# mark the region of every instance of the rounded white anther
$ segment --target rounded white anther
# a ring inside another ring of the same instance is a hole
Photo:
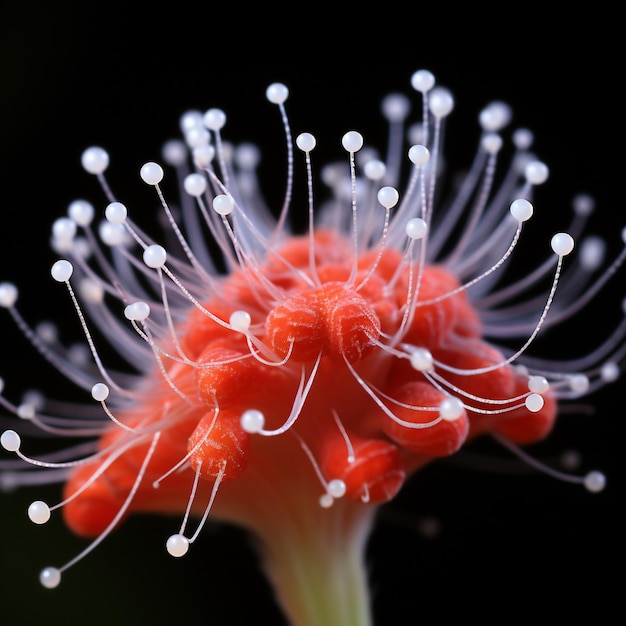
[[[429,70],[422,69],[413,73],[411,77],[411,84],[414,89],[422,93],[426,93],[434,87],[435,83],[435,76]]]
[[[534,135],[532,131],[525,128],[521,128],[516,130],[513,134],[512,139],[514,146],[519,150],[528,150],[532,145],[534,141]]]
[[[405,95],[393,93],[387,95],[382,102],[382,113],[389,122],[401,122],[405,120],[410,111],[410,101]]]
[[[224,111],[220,109],[216,108],[212,108],[207,110],[203,116],[203,121],[205,126],[210,130],[216,131],[222,129],[226,122],[226,115]]]
[[[94,146],[86,149],[81,156],[81,164],[86,171],[91,174],[101,174],[106,170],[109,164],[109,154],[101,147]]]
[[[17,300],[18,296],[18,290],[16,286],[11,283],[5,282],[0,284],[0,307],[9,308],[13,306]]]
[[[144,321],[150,314],[150,307],[146,302],[142,301],[138,301],[130,304],[126,306],[124,310],[124,314],[126,318],[132,321]]]
[[[31,420],[35,417],[36,411],[36,407],[32,404],[28,402],[23,402],[16,407],[16,412],[17,416],[21,419],[27,420]]]
[[[574,239],[567,233],[557,233],[552,237],[551,242],[551,246],[553,250],[557,255],[561,256],[565,256],[571,253],[574,248]]]
[[[127,208],[123,203],[116,201],[113,202],[109,203],[105,209],[105,216],[107,220],[111,223],[116,224],[123,224],[127,217]]]
[[[454,421],[463,415],[464,411],[464,407],[462,402],[459,398],[452,396],[448,396],[440,403],[439,408],[440,415],[444,421]]]
[[[215,156],[215,148],[209,144],[198,146],[192,149],[192,155],[194,163],[198,168],[206,168],[213,160]]]
[[[360,150],[363,146],[364,141],[362,136],[359,132],[355,131],[347,131],[342,138],[342,145],[347,152],[354,153]]]
[[[430,152],[427,147],[421,144],[415,144],[409,148],[408,153],[409,160],[418,167],[428,162],[430,158]]]
[[[323,508],[329,509],[334,503],[334,499],[330,494],[326,493],[323,493],[319,498],[319,505]]]
[[[140,172],[140,176],[145,183],[151,185],[155,185],[161,182],[163,178],[164,174],[162,167],[158,164],[154,162],[147,162],[141,167]]]
[[[45,502],[41,501],[33,501],[29,506],[27,512],[29,519],[34,523],[39,525],[44,524],[48,522],[51,516],[50,508]]]
[[[296,144],[298,148],[302,151],[306,153],[311,152],[315,148],[316,144],[316,138],[311,133],[305,132],[298,135],[296,139]]]
[[[61,573],[59,569],[54,567],[45,567],[40,573],[39,579],[42,586],[50,589],[55,588],[60,584],[61,578]]]
[[[441,87],[433,88],[429,95],[428,105],[430,110],[434,117],[439,119],[448,115],[452,110],[454,106],[454,100],[452,94],[448,89]]]
[[[595,470],[588,473],[584,478],[583,484],[587,490],[593,493],[597,493],[601,491],[605,488],[606,484],[606,476],[600,471]]]
[[[65,260],[59,260],[54,263],[51,269],[51,274],[54,280],[58,282],[67,282],[70,278],[73,272],[73,266],[69,261]]]
[[[190,195],[196,197],[201,196],[205,192],[207,187],[207,183],[206,179],[202,174],[193,173],[186,176],[183,183],[185,191]]]
[[[570,377],[568,381],[570,389],[574,392],[580,394],[585,393],[588,391],[590,383],[588,376],[581,374],[575,374]]]
[[[287,86],[278,82],[276,82],[269,85],[266,90],[266,97],[268,101],[274,104],[282,104],[287,100],[289,93]]]
[[[595,200],[591,195],[581,193],[577,195],[573,198],[572,205],[574,211],[577,215],[584,216],[590,216],[595,208]]]
[[[347,488],[346,484],[343,480],[339,479],[333,479],[328,482],[327,489],[327,493],[335,499],[343,497],[345,495]]]
[[[500,101],[494,101],[486,106],[479,114],[479,122],[484,131],[491,132],[496,132],[508,125],[512,117],[512,108],[507,104]]]
[[[421,218],[411,218],[407,223],[405,227],[405,231],[408,237],[413,240],[417,240],[423,238],[426,234],[428,229],[425,221]]]
[[[92,221],[95,214],[95,210],[92,204],[86,200],[78,199],[73,201],[69,204],[67,212],[69,217],[77,224],[80,226],[88,226]]]
[[[246,311],[241,310],[237,310],[230,315],[229,322],[232,329],[240,332],[244,333],[248,332],[251,322],[251,318],[250,314]]]
[[[75,221],[68,217],[61,217],[54,220],[52,227],[52,235],[55,240],[71,242],[75,237],[77,230],[77,225]]]
[[[620,374],[619,366],[614,362],[607,362],[602,365],[600,374],[603,381],[606,382],[614,382],[619,378]]]
[[[495,133],[489,133],[484,135],[481,141],[481,146],[487,153],[491,154],[495,154],[501,150],[503,143],[501,136]]]
[[[127,239],[128,234],[123,224],[114,224],[105,220],[99,224],[98,231],[101,239],[107,246],[114,246],[123,244]]]
[[[18,451],[21,445],[21,439],[19,435],[13,430],[5,430],[0,437],[0,445],[6,450],[10,452],[14,452]]]
[[[158,268],[164,266],[167,256],[166,250],[161,245],[153,244],[146,248],[143,253],[143,260],[146,265],[151,268]]]
[[[229,215],[233,211],[234,207],[234,201],[232,197],[226,194],[218,194],[213,200],[212,205],[214,210],[220,215],[225,216]]]
[[[380,204],[387,209],[393,208],[398,202],[399,198],[399,193],[394,187],[388,186],[380,188],[377,194],[377,198]]]
[[[379,181],[385,176],[386,172],[386,166],[382,160],[376,159],[371,159],[366,162],[363,168],[364,173],[366,177],[370,180],[375,181]]]
[[[210,144],[210,133],[206,128],[202,127],[197,127],[191,129],[185,133],[185,140],[187,145],[190,149],[194,149],[206,146]]]
[[[94,400],[100,402],[104,402],[108,398],[109,394],[109,388],[105,383],[99,382],[93,385],[91,390],[91,394]]]
[[[533,213],[533,206],[529,200],[522,198],[518,198],[511,203],[510,208],[510,213],[518,222],[522,222],[526,221],[532,217]]]
[[[185,163],[187,156],[187,147],[183,141],[179,139],[171,139],[164,143],[161,150],[161,155],[165,163],[173,167],[177,167],[182,165]]]
[[[188,551],[190,543],[188,539],[181,534],[176,533],[170,536],[167,541],[166,546],[167,551],[171,556],[176,557],[181,557],[185,555]]]
[[[245,142],[238,145],[235,150],[234,157],[235,162],[240,169],[247,171],[254,171],[261,161],[261,152],[258,146],[252,143]]]
[[[412,368],[417,371],[429,371],[433,369],[433,358],[431,352],[425,348],[415,348],[411,353],[409,359]]]
[[[550,386],[549,381],[543,376],[536,375],[529,377],[528,384],[529,391],[540,394],[544,394],[549,390]]]
[[[543,408],[544,404],[544,399],[540,394],[536,393],[530,393],[525,400],[525,404],[527,409],[532,412],[538,412]]]
[[[538,185],[544,183],[547,179],[549,175],[549,169],[545,163],[538,161],[531,161],[526,166],[524,171],[526,179],[531,185]]]
[[[241,426],[245,432],[252,434],[258,433],[264,428],[265,422],[265,417],[263,413],[256,409],[249,409],[244,411],[241,417]]]
[[[194,128],[203,127],[203,113],[198,110],[188,110],[182,114],[179,120],[179,126],[183,134],[185,134],[190,130]]]
[[[587,237],[581,242],[579,256],[580,261],[585,270],[589,271],[593,271],[597,269],[603,264],[606,250],[606,243],[601,237],[592,235]]]

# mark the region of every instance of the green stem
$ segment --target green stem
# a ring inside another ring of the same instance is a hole
[[[281,519],[280,533],[274,532],[262,536],[262,553],[269,578],[277,594],[277,598],[292,626],[372,626],[372,621],[368,580],[366,575],[365,550],[372,525],[376,507],[335,502],[332,513],[321,508],[306,519],[304,524],[286,524]]]

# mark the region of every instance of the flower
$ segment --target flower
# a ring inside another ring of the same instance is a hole
[[[287,617],[295,625],[371,624],[364,551],[378,505],[390,501],[421,466],[454,454],[475,437],[491,435],[514,451],[549,435],[562,402],[579,398],[616,379],[624,351],[622,326],[591,354],[571,361],[539,359],[531,353],[539,332],[572,316],[594,296],[622,261],[623,252],[597,281],[591,279],[604,260],[600,241],[582,240],[576,273],[564,272],[577,232],[594,205],[586,195],[575,199],[572,231],[553,234],[548,259],[524,277],[506,282],[506,269],[520,249],[522,232],[534,213],[533,190],[548,179],[548,167],[531,153],[533,134],[525,128],[512,132],[512,162],[502,176],[498,168],[512,111],[502,102],[489,103],[480,113],[481,136],[475,160],[447,203],[439,196],[453,187],[443,179],[442,130],[454,106],[453,95],[423,69],[410,80],[423,106],[421,121],[409,129],[408,159],[402,161],[404,128],[411,108],[408,97],[393,93],[382,104],[391,129],[386,161],[352,129],[341,138],[346,158],[321,172],[332,196],[323,202],[316,200],[315,137],[306,131],[293,138],[285,106],[289,89],[278,82],[267,87],[267,99],[279,108],[286,136],[288,173],[284,203],[277,216],[263,203],[256,175],[259,153],[249,143],[233,147],[221,138],[227,115],[219,109],[187,112],[180,120],[185,141],[172,140],[164,146],[163,161],[175,170],[183,188],[179,206],[171,206],[162,191],[163,167],[155,161],[144,164],[139,176],[154,189],[167,223],[162,238],[143,231],[106,182],[109,154],[99,146],[84,151],[81,165],[98,179],[107,198],[103,221],[94,228],[95,208],[80,198],[53,225],[51,245],[60,258],[51,267],[52,278],[66,286],[87,342],[80,347],[59,345],[43,328],[32,329],[16,308],[18,289],[12,282],[0,284],[0,303],[46,359],[91,397],[86,403],[58,405],[36,395],[17,405],[0,395],[4,408],[21,418],[20,428],[4,430],[0,443],[26,467],[17,472],[12,461],[4,462],[4,485],[26,484],[54,477],[65,483],[63,500],[52,506],[38,499],[28,509],[30,520],[41,525],[59,508],[73,533],[94,539],[83,552],[60,567],[46,567],[39,578],[45,587],[57,587],[63,573],[89,553],[128,516],[136,512],[179,515],[181,522],[164,544],[172,557],[184,557],[209,518],[243,526],[258,539],[267,572]],[[22,452],[22,436],[38,431],[91,443],[35,459]],[[290,227],[296,169],[304,171],[308,187],[308,226],[301,233]],[[129,364],[120,372],[108,367],[93,329]],[[564,476],[599,492],[605,477],[595,470],[582,477]],[[546,283],[545,295],[535,296],[535,285]]]

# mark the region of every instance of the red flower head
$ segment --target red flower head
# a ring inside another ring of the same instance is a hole
[[[284,105],[289,92],[283,84],[270,85],[266,97],[280,108],[287,137],[288,179],[284,204],[276,220],[262,202],[255,177],[257,154],[250,146],[233,147],[221,141],[226,115],[218,109],[182,116],[185,142],[168,142],[162,158],[176,169],[185,190],[179,207],[171,208],[160,189],[164,169],[155,162],[146,163],[139,174],[156,191],[168,224],[167,248],[138,227],[104,180],[109,155],[97,146],[83,152],[83,167],[99,179],[109,200],[96,237],[93,205],[78,199],[54,225],[53,245],[62,258],[52,267],[52,278],[67,286],[84,331],[91,362],[31,331],[15,307],[17,289],[7,282],[0,286],[0,301],[51,364],[92,395],[102,418],[93,418],[93,406],[68,406],[57,416],[34,404],[4,405],[49,434],[94,439],[93,447],[80,458],[31,460],[21,452],[21,437],[12,429],[2,434],[2,446],[46,471],[63,470],[64,501],[52,507],[38,500],[28,510],[34,523],[45,523],[54,509],[62,508],[68,526],[76,533],[100,541],[127,516],[137,512],[177,514],[182,520],[165,544],[172,556],[184,556],[208,516],[243,526],[260,538],[271,579],[293,624],[369,623],[369,611],[361,557],[376,506],[394,498],[412,472],[438,458],[455,454],[469,440],[488,433],[509,444],[528,444],[546,438],[554,423],[559,400],[581,396],[614,377],[622,336],[611,338],[592,360],[552,363],[527,356],[539,331],[574,313],[595,292],[585,282],[585,264],[573,281],[560,272],[575,243],[565,231],[554,235],[549,259],[526,277],[505,285],[501,277],[533,212],[533,189],[547,179],[547,167],[530,155],[531,133],[521,129],[513,134],[514,155],[508,174],[499,178],[495,172],[510,114],[507,105],[493,102],[480,113],[482,133],[476,159],[448,204],[438,202],[442,126],[453,107],[452,95],[421,70],[411,80],[423,103],[423,118],[408,153],[409,178],[400,189],[401,146],[392,144],[386,164],[365,143],[354,130],[344,134],[345,161],[323,171],[334,195],[319,207],[314,197],[314,136],[304,132],[294,139],[303,161],[296,159]],[[289,230],[293,176],[302,161],[308,183],[308,228],[301,234]],[[90,331],[94,326],[128,362],[134,373],[110,371]],[[383,105],[395,138],[409,112],[408,98],[394,94]],[[51,588],[81,555],[59,568],[45,568],[40,580]],[[548,277],[546,296],[522,300],[527,288]],[[591,490],[602,489],[602,475],[594,471],[584,479]],[[575,209],[580,220],[590,207],[581,197]],[[187,530],[192,517],[201,521],[196,530]],[[496,346],[504,337],[515,349]]]

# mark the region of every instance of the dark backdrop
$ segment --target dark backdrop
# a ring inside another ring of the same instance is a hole
[[[475,149],[477,111],[492,98],[512,103],[516,122],[536,130],[537,150],[551,167],[551,179],[538,196],[549,231],[567,223],[570,198],[580,190],[594,194],[600,207],[590,226],[608,237],[615,253],[624,220],[620,147],[625,130],[616,87],[624,67],[612,32],[616,17],[589,10],[560,17],[553,23],[512,12],[506,17],[476,9],[459,12],[446,5],[440,12],[411,5],[411,12],[385,4],[368,13],[357,5],[329,8],[311,4],[280,12],[267,8],[227,10],[223,5],[175,3],[165,9],[112,2],[65,4],[43,10],[2,8],[0,23],[2,93],[0,131],[2,230],[0,278],[21,284],[21,309],[32,321],[50,316],[60,292],[47,273],[54,258],[46,249],[50,224],[75,197],[101,198],[94,180],[79,169],[80,151],[97,142],[110,149],[112,183],[131,200],[145,198],[145,187],[136,174],[143,161],[158,158],[162,141],[177,134],[178,116],[188,108],[222,107],[229,113],[228,136],[234,140],[253,139],[269,156],[264,167],[267,195],[276,205],[282,198],[284,175],[282,132],[278,116],[263,96],[266,85],[279,79],[292,89],[288,105],[295,132],[310,130],[319,136],[318,162],[342,155],[338,140],[347,129],[361,129],[380,144],[385,138],[384,124],[378,122],[379,101],[390,89],[410,93],[411,72],[425,66],[456,93],[457,110],[445,141],[450,158],[466,164]],[[609,475],[608,489],[597,495],[542,475],[490,472],[442,463],[424,470],[392,505],[384,510],[370,546],[377,625],[448,623],[465,617],[501,623],[511,618],[570,617],[594,610],[598,624],[607,623],[614,598],[610,590],[611,562],[624,558],[616,506],[624,489],[621,456],[623,409],[619,385],[594,399],[596,415],[562,418],[549,442],[536,451],[547,459],[574,447],[582,452],[584,469],[600,467]],[[234,529],[208,530],[187,558],[174,562],[161,548],[172,524],[157,518],[135,518],[74,569],[57,591],[41,590],[36,575],[43,564],[66,561],[84,546],[54,521],[46,530],[33,528],[24,515],[26,506],[42,492],[27,490],[0,499],[0,623],[10,626],[99,624],[198,623],[215,624],[282,623],[244,536]],[[47,385],[37,355],[24,345],[6,318],[1,325],[0,374],[12,385]],[[618,318],[624,280],[622,272],[575,333],[561,338],[569,345],[603,333]],[[418,530],[421,521],[433,517],[442,525],[437,539],[424,538]]]

